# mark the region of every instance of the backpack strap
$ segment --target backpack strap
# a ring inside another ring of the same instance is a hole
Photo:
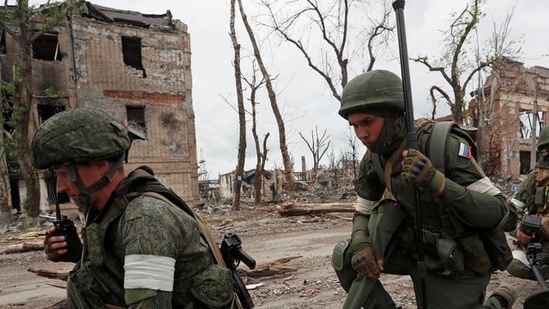
[[[445,154],[446,142],[448,135],[452,129],[455,123],[450,121],[444,121],[442,122],[435,122],[433,126],[430,138],[428,151],[431,162],[435,168],[444,174],[445,172]]]
[[[192,216],[195,218],[201,234],[207,242],[213,255],[216,260],[217,264],[222,266],[226,266],[222,255],[217,243],[216,242],[207,223],[200,217],[189,208],[191,207],[186,207],[192,212]],[[181,208],[180,206],[176,205],[170,200],[163,195],[159,193],[155,192],[145,192],[142,194],[149,196],[159,199],[171,205]]]

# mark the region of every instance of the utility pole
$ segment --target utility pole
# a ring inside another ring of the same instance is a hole
[[[199,173],[199,181],[203,181],[204,182],[209,180],[209,177],[208,172],[206,168],[206,161],[204,160],[204,156],[202,148],[200,150]]]

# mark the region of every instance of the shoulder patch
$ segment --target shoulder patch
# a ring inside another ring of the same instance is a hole
[[[458,155],[461,157],[467,158],[469,159],[472,157],[471,146],[468,145],[462,142],[460,142],[460,146],[458,151]]]

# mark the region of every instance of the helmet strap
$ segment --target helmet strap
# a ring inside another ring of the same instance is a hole
[[[87,213],[90,207],[89,203],[91,194],[99,190],[107,185],[111,181],[112,177],[116,172],[123,162],[125,156],[121,156],[109,169],[100,179],[89,187],[85,187],[80,176],[77,171],[76,166],[73,162],[66,163],[69,171],[69,175],[71,182],[75,182],[79,190],[79,195],[77,203],[80,212]]]

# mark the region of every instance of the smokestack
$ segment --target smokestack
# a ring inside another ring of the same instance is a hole
[[[302,165],[302,173],[305,173],[307,171],[306,164],[305,156],[303,156],[301,157]]]

